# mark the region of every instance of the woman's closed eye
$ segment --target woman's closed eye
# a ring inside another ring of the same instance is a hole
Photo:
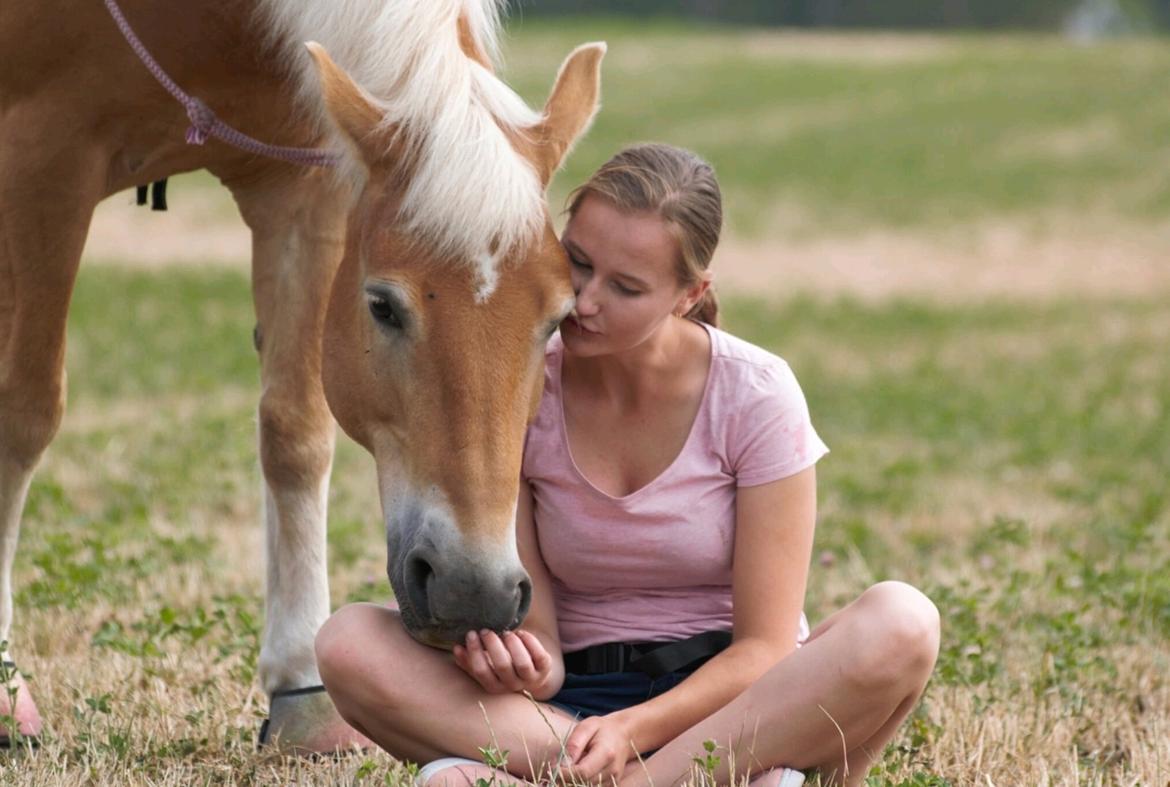
[[[620,294],[627,297],[634,297],[642,294],[641,290],[637,290],[627,287],[618,280],[614,279],[611,283],[614,289]],[[570,264],[583,273],[591,273],[593,269],[591,265],[579,259],[572,255],[569,255]]]

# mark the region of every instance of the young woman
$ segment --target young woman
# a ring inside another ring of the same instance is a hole
[[[721,197],[712,169],[693,153],[654,143],[621,151],[574,193],[563,241],[571,261],[576,308],[547,346],[545,394],[527,436],[517,515],[518,548],[533,583],[531,612],[518,632],[473,632],[449,655],[411,641],[393,609],[372,605],[345,606],[323,626],[316,643],[322,678],[343,717],[395,756],[433,763],[419,774],[422,784],[471,784],[494,775],[479,751],[489,744],[508,755],[505,778],[671,785],[689,776],[707,741],[717,745],[710,766],[717,780],[788,786],[804,780],[799,770],[818,769],[825,781],[858,785],[915,704],[933,669],[939,642],[938,611],[919,591],[898,582],[879,583],[809,632],[802,611],[813,539],[816,503],[815,462],[828,451],[813,429],[801,388],[784,360],[717,329],[717,305],[708,268],[722,225]]]

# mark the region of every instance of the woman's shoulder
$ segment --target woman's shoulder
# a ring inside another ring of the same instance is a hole
[[[563,351],[563,345],[558,331],[547,341],[544,357],[544,385],[536,411],[526,430],[523,454],[522,477],[527,480],[547,474],[559,466],[558,459],[561,448],[560,403],[560,361]]]
[[[721,376],[731,377],[739,384],[751,380],[775,382],[792,374],[787,362],[778,355],[721,329],[707,325],[712,340],[712,359],[717,362],[715,368]]]
[[[807,403],[801,386],[788,362],[779,355],[720,329],[712,329],[712,410],[715,417],[726,418],[730,422],[756,423],[779,413],[807,413]]]
[[[765,483],[788,476],[815,462],[828,451],[813,427],[804,393],[788,363],[778,355],[723,331],[712,330],[713,352],[720,363],[712,369],[719,371],[718,390],[713,398],[712,417],[726,437],[726,449],[730,467],[740,487]]]

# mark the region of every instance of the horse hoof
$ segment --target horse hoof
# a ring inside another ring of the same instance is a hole
[[[269,717],[262,726],[258,742],[260,748],[270,747],[299,756],[330,755],[337,756],[351,752],[364,750],[375,745],[370,740],[350,726],[341,718],[322,686],[286,692],[277,692],[271,697]]]
[[[5,673],[9,678],[6,683],[0,682],[0,747],[6,748],[14,745],[7,723],[11,720],[15,721],[21,737],[35,744],[41,733],[42,723],[40,714],[29,690],[22,677],[9,662],[5,664]],[[10,699],[15,696],[14,706]]]

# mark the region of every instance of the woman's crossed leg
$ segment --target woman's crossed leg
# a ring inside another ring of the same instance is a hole
[[[674,785],[687,777],[707,740],[719,746],[720,763],[713,774],[720,783],[759,776],[776,765],[819,770],[827,783],[859,784],[918,700],[934,666],[939,644],[938,614],[932,603],[912,586],[887,581],[870,588],[854,602],[823,621],[801,648],[774,666],[733,701],[647,758],[630,762],[622,786]],[[562,745],[574,723],[562,710],[517,694],[488,694],[442,652],[418,644],[408,636],[394,609],[359,603],[342,609],[323,626],[316,645],[322,677],[345,720],[396,756],[423,762],[453,754],[479,760],[486,739],[507,756],[507,771],[526,780],[548,776],[562,760]],[[469,766],[439,774],[469,784],[492,773],[485,767]]]
[[[823,621],[799,649],[773,667],[732,702],[670,742],[643,763],[629,765],[622,785],[671,785],[691,770],[692,758],[703,751],[703,742],[715,741],[721,762],[714,775],[720,783],[728,783],[734,766],[736,779],[777,766],[819,770],[825,783],[859,784],[914,706],[932,673],[939,646],[939,618],[935,606],[915,588],[899,582],[882,582],[870,588],[854,602]]]
[[[365,603],[351,604],[337,611],[321,628],[315,645],[322,679],[343,718],[396,757],[423,763],[450,755],[482,760],[480,749],[486,742],[507,755],[507,771],[526,779],[547,776],[559,763],[563,742],[572,728],[572,719],[562,710],[519,694],[490,694],[455,664],[448,653],[419,644],[408,635],[396,609]]]

